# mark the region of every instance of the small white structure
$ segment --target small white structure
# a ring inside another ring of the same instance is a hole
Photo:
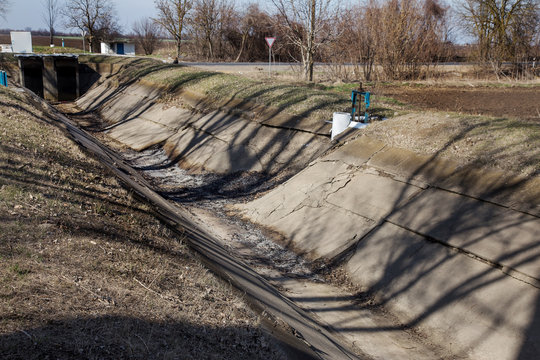
[[[0,44],[0,52],[5,53],[11,53],[13,52],[11,44]]]
[[[331,141],[338,135],[344,131],[348,128],[362,129],[366,127],[368,124],[361,121],[351,121],[351,114],[342,112],[334,112],[333,117],[331,133]],[[356,120],[363,120],[364,117],[362,116],[359,117],[355,116]]]
[[[17,53],[33,53],[32,45],[32,41],[31,32],[13,31],[10,32],[12,44],[11,43],[12,48],[12,52]]]
[[[108,54],[129,55],[135,55],[135,44],[124,41],[114,41],[110,42],[101,42],[101,54]]]

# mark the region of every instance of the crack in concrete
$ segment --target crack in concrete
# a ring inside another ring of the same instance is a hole
[[[388,219],[384,221],[418,235],[430,242],[441,245],[458,253],[485,264],[493,268],[498,269],[504,274],[519,281],[540,289],[540,280],[533,277],[511,267],[503,265],[497,262],[494,262],[486,258],[472,252],[459,247],[454,246],[443,241],[437,239],[430,236],[414,230],[408,227],[392,221]]]

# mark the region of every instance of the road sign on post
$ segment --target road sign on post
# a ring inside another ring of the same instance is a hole
[[[275,37],[265,37],[265,39],[269,48],[269,76],[271,76],[271,54],[272,46],[276,39]]]

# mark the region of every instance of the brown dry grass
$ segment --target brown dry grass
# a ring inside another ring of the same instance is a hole
[[[239,294],[206,270],[181,242],[150,214],[146,206],[137,201],[94,161],[85,155],[55,127],[46,123],[40,112],[25,103],[24,96],[0,89],[0,359],[116,359],[123,358],[198,359],[205,358],[258,359],[281,358],[281,354],[270,338],[260,328],[259,319],[247,306]]]
[[[537,121],[503,117],[474,116],[470,115],[429,112],[416,112],[386,120],[382,122],[376,122],[365,129],[362,133],[382,141],[388,145],[411,150],[420,154],[435,156],[453,160],[463,166],[470,165],[504,170],[509,174],[531,177],[540,175],[540,127]]]

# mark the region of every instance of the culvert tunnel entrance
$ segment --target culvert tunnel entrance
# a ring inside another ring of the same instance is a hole
[[[71,101],[75,100],[87,90],[96,79],[95,71],[89,71],[88,67],[83,64],[79,64],[78,55],[66,54],[53,54],[49,55],[35,54],[21,54],[16,56],[18,59],[21,83],[22,86],[27,88],[46,100],[51,101]]]

